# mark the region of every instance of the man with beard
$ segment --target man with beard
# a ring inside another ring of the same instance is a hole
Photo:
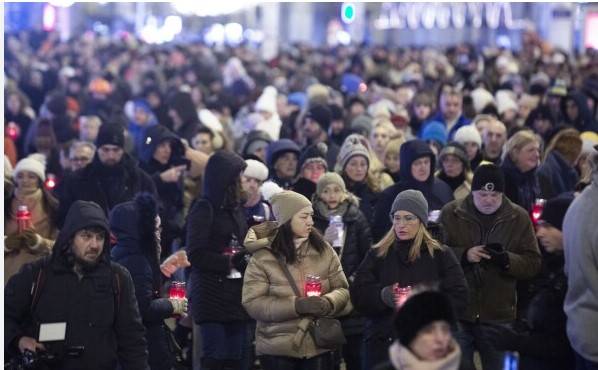
[[[127,270],[118,264],[110,262],[108,222],[103,210],[93,202],[75,201],[69,210],[63,227],[58,236],[51,255],[24,267],[8,281],[5,291],[5,355],[11,356],[28,351],[35,353],[46,362],[44,368],[69,369],[114,369],[119,364],[124,369],[147,369],[147,347],[131,276]],[[47,355],[54,356],[50,364]]]
[[[125,141],[123,127],[117,124],[104,124],[100,128],[96,141],[96,155],[88,166],[75,172],[64,181],[60,196],[59,225],[62,225],[67,211],[76,200],[84,200],[96,202],[107,214],[116,205],[133,199],[136,193],[144,191],[152,193],[158,199],[156,189],[152,180],[123,149]]]
[[[539,272],[542,260],[532,224],[527,212],[504,196],[505,186],[504,176],[500,168],[493,164],[479,165],[475,171],[471,187],[472,193],[464,199],[452,201],[442,208],[440,220],[446,234],[446,244],[452,247],[463,268],[469,289],[469,302],[466,309],[459,314],[460,329],[455,335],[462,351],[461,370],[475,370],[473,355],[476,349],[480,354],[484,370],[502,370],[503,355],[490,340],[490,334],[496,326],[510,327],[514,322],[517,310],[516,285],[518,281],[532,278]]]

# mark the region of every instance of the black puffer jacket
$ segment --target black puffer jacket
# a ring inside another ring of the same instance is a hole
[[[345,242],[342,250],[341,259],[341,263],[347,280],[351,283],[354,278],[354,274],[366,255],[372,244],[369,224],[359,208],[357,199],[352,195],[346,201],[347,207],[343,215],[343,222],[345,226]],[[329,224],[329,219],[323,215],[320,210],[320,206],[325,206],[321,204],[323,200],[315,199],[313,203],[314,209],[314,225],[323,235]]]
[[[223,205],[227,189],[235,183],[246,166],[244,160],[233,152],[219,151],[210,157],[206,167],[204,179],[203,198],[195,200],[191,207],[187,220],[187,250],[192,267],[191,278],[192,288],[191,299],[193,318],[196,323],[209,322],[226,322],[250,319],[241,303],[243,279],[227,279],[231,270],[229,257],[223,254],[225,248],[229,246],[233,236],[242,244],[247,230],[244,209],[239,205],[232,207]]]
[[[394,310],[383,303],[381,296],[381,292],[384,287],[398,282],[400,286],[413,286],[423,283],[439,283],[440,290],[448,295],[456,311],[461,312],[468,304],[468,290],[466,280],[462,269],[452,250],[447,247],[435,252],[433,258],[429,253],[426,247],[422,248],[420,257],[413,262],[408,261],[408,254],[412,241],[397,241],[389,249],[385,257],[378,257],[378,249],[371,249],[355,274],[355,279],[350,288],[352,302],[355,308],[367,317],[365,335],[366,340],[371,339],[386,339],[394,337],[392,319]]]
[[[109,237],[105,238],[103,250],[96,266],[83,272],[81,279],[73,270],[74,258],[71,249],[71,241],[76,232],[84,228],[99,227],[109,232],[108,223],[102,209],[92,202],[77,201],[70,208],[64,226],[58,236],[51,256],[27,265],[9,280],[5,290],[5,350],[15,350],[19,339],[23,336],[37,337],[38,324],[45,323],[67,322],[65,341],[51,342],[45,344],[49,351],[61,358],[67,348],[84,347],[80,357],[65,359],[53,368],[60,369],[92,369],[103,370],[116,368],[118,362],[123,369],[147,369],[147,346],[131,276],[127,270],[118,264],[109,262]],[[45,272],[43,282],[39,291],[39,298],[31,315],[31,288],[41,269]]]
[[[447,203],[454,199],[452,190],[445,182],[435,177],[435,157],[433,153],[426,142],[419,140],[413,140],[407,142],[401,146],[400,153],[401,162],[400,173],[400,182],[389,187],[380,194],[375,210],[372,226],[372,235],[375,242],[381,239],[391,227],[391,223],[389,215],[392,204],[396,196],[401,192],[408,189],[414,189],[422,192],[428,203],[429,210],[439,210]],[[416,181],[411,172],[411,167],[413,162],[422,157],[429,157],[431,161],[430,175],[425,182]]]
[[[144,195],[136,197],[135,201],[126,202],[115,207],[110,216],[111,229],[117,239],[117,245],[112,248],[111,255],[113,260],[123,265],[131,274],[135,288],[135,293],[143,323],[146,329],[146,338],[148,346],[150,369],[155,370],[170,370],[174,365],[174,355],[169,345],[164,319],[171,317],[173,312],[172,304],[165,298],[160,298],[159,293],[162,281],[157,252],[157,242],[154,235],[157,206],[152,198]]]

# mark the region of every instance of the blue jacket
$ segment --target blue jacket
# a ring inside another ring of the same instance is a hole
[[[451,129],[448,133],[448,142],[452,141],[455,134],[458,129],[471,123],[471,120],[467,118],[462,115],[460,115],[455,125]],[[437,121],[443,123],[446,128],[446,123],[442,114],[439,110],[435,115],[429,118],[421,127],[423,128],[429,122]]]

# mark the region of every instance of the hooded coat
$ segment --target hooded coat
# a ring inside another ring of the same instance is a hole
[[[372,234],[374,241],[378,241],[387,233],[391,226],[391,222],[389,216],[392,204],[397,195],[401,192],[408,189],[414,189],[422,192],[428,203],[430,211],[440,209],[447,203],[453,200],[453,192],[449,186],[443,181],[434,176],[436,159],[428,144],[420,140],[413,140],[405,143],[401,146],[401,153],[400,182],[391,186],[383,191],[379,196],[374,213],[374,221],[372,224]],[[429,157],[431,165],[429,178],[424,182],[417,181],[413,176],[411,172],[411,167],[414,161],[423,157]]]
[[[157,196],[155,185],[151,179],[144,171],[137,167],[136,161],[126,153],[124,153],[121,162],[113,167],[104,167],[96,153],[92,162],[87,166],[75,172],[64,180],[60,198],[60,202],[58,222],[59,226],[63,223],[66,214],[72,204],[77,200],[92,201],[99,205],[107,215],[112,208],[118,204],[131,200],[139,192],[149,192]]]
[[[165,182],[160,178],[161,173],[173,167],[187,163],[184,157],[185,149],[179,137],[162,125],[156,125],[147,129],[142,149],[139,155],[140,162],[140,166],[152,179],[156,187],[160,202],[160,215],[164,229],[163,240],[164,249],[168,249],[173,239],[181,235],[184,222],[182,212],[183,208],[184,180],[184,176],[180,176],[178,181],[173,183],[169,182]],[[153,158],[154,153],[160,144],[167,140],[171,142],[171,154],[169,160],[166,164],[162,164]]]
[[[158,247],[155,238],[155,219],[157,215],[157,207],[154,200],[149,196],[138,196],[135,201],[131,201],[120,204],[113,209],[110,215],[110,227],[118,242],[111,250],[112,259],[126,268],[131,274],[135,289],[135,293],[141,317],[146,330],[146,338],[148,346],[150,369],[155,370],[159,369],[170,370],[174,365],[174,357],[169,345],[164,319],[171,317],[173,313],[173,308],[167,298],[160,298],[159,293],[162,284],[162,280],[157,253]]]
[[[206,167],[204,178],[203,197],[194,201],[187,218],[187,251],[191,265],[191,295],[193,319],[198,324],[205,322],[217,322],[221,323],[248,320],[249,317],[241,304],[242,279],[231,279],[227,278],[231,270],[230,259],[224,252],[234,238],[240,245],[244,239],[247,229],[244,209],[239,205],[233,206],[224,204],[227,189],[235,183],[246,166],[245,161],[233,152],[219,151],[211,156]]]
[[[586,95],[580,92],[571,92],[565,99],[561,99],[561,111],[565,122],[573,126],[581,132],[588,131],[598,132],[598,122],[596,122],[592,116],[592,112],[587,104],[588,98]],[[578,110],[578,116],[576,119],[572,119],[567,112],[566,105],[569,100],[573,101]]]
[[[188,143],[191,143],[194,134],[200,124],[199,117],[189,93],[183,92],[176,92],[169,100],[169,109],[174,110],[178,115],[182,121],[181,125],[178,127],[172,127],[173,131],[181,138],[187,140]]]
[[[46,343],[46,348],[61,358],[67,348],[82,347],[83,353],[75,358],[64,358],[57,368],[64,369],[115,369],[118,362],[123,369],[147,369],[147,353],[144,328],[141,321],[131,276],[127,270],[118,264],[110,262],[109,247],[109,227],[103,210],[94,202],[77,201],[70,208],[64,225],[57,238],[51,256],[27,265],[9,280],[5,290],[5,350],[15,350],[21,336],[37,337],[37,325],[43,323],[66,322],[67,326],[65,341],[51,342]],[[84,271],[81,278],[74,272],[74,258],[71,248],[71,241],[77,231],[92,227],[99,227],[107,233],[98,264]],[[40,269],[44,270],[44,282],[39,291],[37,304],[31,308],[31,289]],[[120,291],[115,291],[115,283]]]
[[[501,167],[504,173],[505,181],[505,195],[514,203],[520,206],[530,213],[536,198],[544,198],[553,193],[552,186],[545,177],[538,177],[537,167],[523,174],[507,154],[504,159]]]
[[[127,128],[130,135],[134,144],[134,149],[138,156],[139,155],[144,145],[144,141],[148,129],[156,125],[159,123],[151,109],[149,105],[145,101],[141,100],[136,100],[133,104],[135,109],[142,109],[148,117],[148,121],[145,125],[141,126],[133,119],[129,123]]]
[[[250,228],[244,243],[247,249],[253,254],[245,273],[243,288],[243,304],[251,316],[257,321],[256,334],[256,351],[258,355],[268,355],[298,358],[311,358],[331,350],[317,347],[308,329],[312,321],[310,317],[300,316],[295,309],[296,296],[270,246],[276,234],[278,222],[267,222]],[[348,285],[338,257],[332,248],[328,247],[320,254],[310,243],[306,241],[298,249],[299,261],[287,266],[299,290],[303,289],[303,281],[306,271],[320,276],[322,287],[322,296],[327,298],[333,307],[328,317],[338,317],[349,313],[352,309],[349,298]]]

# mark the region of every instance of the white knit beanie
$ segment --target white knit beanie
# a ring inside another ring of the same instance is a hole
[[[458,129],[455,134],[454,139],[456,141],[463,145],[468,142],[472,142],[476,143],[480,148],[482,144],[482,139],[480,133],[474,125],[467,125]]]
[[[513,110],[518,111],[518,106],[511,92],[507,90],[500,90],[496,92],[496,97],[497,107],[498,113],[502,115],[502,114],[508,110]]]
[[[348,162],[352,157],[360,155],[366,158],[369,166],[370,158],[369,153],[366,147],[360,142],[358,138],[353,136],[348,136],[345,140],[339,152],[338,161],[342,172],[345,168]]]
[[[487,90],[483,88],[479,87],[470,93],[476,113],[480,113],[487,105],[491,103],[494,104],[495,102],[493,95]]]
[[[256,179],[260,181],[265,181],[268,177],[269,172],[267,167],[261,162],[257,160],[250,159],[245,160],[247,166],[245,169],[243,174],[244,176]]]
[[[45,173],[45,158],[41,155],[37,154],[33,154],[19,161],[16,166],[13,172],[13,177],[16,178],[21,171],[28,171],[33,173],[44,182],[46,178]]]
[[[278,93],[275,87],[271,86],[267,86],[261,95],[256,102],[255,107],[255,111],[263,111],[271,113],[277,113],[276,99]]]

